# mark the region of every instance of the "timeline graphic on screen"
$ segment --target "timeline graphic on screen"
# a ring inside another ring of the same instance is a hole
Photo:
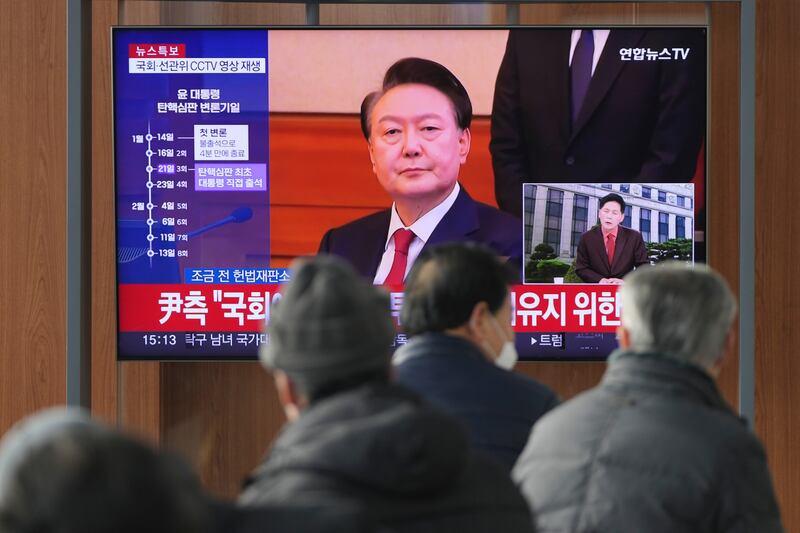
[[[520,271],[519,283],[511,288],[516,345],[522,360],[603,360],[615,347],[620,314],[618,292],[628,272],[663,260],[705,261],[706,28],[699,27],[549,28],[331,28],[319,29],[119,27],[112,31],[119,359],[256,359],[260,345],[269,342],[268,320],[294,258],[328,252],[344,257],[369,281],[386,286],[397,325],[396,346],[407,342],[399,320],[403,289],[382,258],[395,249],[389,226],[403,220],[406,194],[426,195],[425,183],[437,183],[428,205],[435,223],[418,241],[417,249],[453,240],[483,242]],[[433,98],[388,98],[402,93],[381,87],[388,68],[407,57],[407,68],[434,63],[463,85],[472,119],[464,121],[464,98],[426,87],[426,81],[405,84],[408,92],[434,90]],[[460,152],[443,156],[435,132],[447,126],[417,122],[410,128],[384,126],[400,112],[455,124]],[[394,170],[382,143],[395,132],[401,139],[400,159],[418,161],[403,187],[387,178]],[[450,181],[440,179],[434,159],[448,162]],[[444,119],[426,105],[444,105]]]

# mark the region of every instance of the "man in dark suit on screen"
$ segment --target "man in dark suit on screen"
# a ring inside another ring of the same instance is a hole
[[[361,127],[368,144],[369,154],[377,179],[393,200],[393,207],[327,231],[320,244],[319,253],[337,254],[349,261],[360,274],[378,284],[401,285],[414,261],[425,246],[452,241],[472,241],[484,244],[519,267],[522,253],[522,221],[488,205],[473,200],[458,182],[459,171],[470,150],[472,106],[468,94],[459,80],[445,67],[432,61],[418,58],[407,58],[394,63],[386,73],[381,90],[367,95],[361,106]]]
[[[497,202],[501,210],[520,216],[522,183],[544,180],[550,182],[594,182],[604,179],[632,182],[690,182],[694,176],[705,130],[706,114],[706,30],[699,28],[615,28],[611,29],[516,29],[510,31],[505,54],[498,73],[493,104],[490,149],[492,154]]]
[[[624,218],[625,203],[621,196],[613,192],[600,199],[598,216],[600,224],[582,235],[578,244],[575,266],[575,272],[584,282],[604,284],[621,284],[624,276],[635,268],[649,263],[647,250],[640,232],[619,225]]]

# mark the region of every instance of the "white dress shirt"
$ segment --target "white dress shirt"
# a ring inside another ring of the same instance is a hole
[[[421,217],[410,226],[406,227],[402,222],[393,203],[391,210],[391,216],[383,255],[374,279],[374,284],[382,284],[390,272],[394,257],[394,234],[396,230],[403,228],[410,230],[416,235],[410,244],[404,279],[410,270],[425,244],[442,219],[454,203],[460,191],[460,187],[457,182],[450,194],[439,204]]]
[[[593,34],[594,48],[592,64],[592,76],[594,73],[600,57],[610,33],[610,29],[593,29]],[[574,29],[571,34],[571,42],[569,58],[569,65],[571,66],[573,55],[581,33],[581,29]],[[591,28],[587,28],[587,30],[591,30]]]

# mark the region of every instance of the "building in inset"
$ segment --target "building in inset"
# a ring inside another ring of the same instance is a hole
[[[665,183],[634,184],[630,183],[525,183],[523,187],[524,251],[526,258],[539,243],[550,244],[561,259],[574,259],[580,236],[598,222],[598,200],[611,192],[619,193],[626,202],[625,215],[622,225],[640,231],[645,242],[662,242],[677,238],[693,238],[694,224],[694,185],[690,183],[669,184]]]

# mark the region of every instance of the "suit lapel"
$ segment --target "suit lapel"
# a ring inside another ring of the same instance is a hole
[[[575,139],[605,97],[614,82],[627,63],[620,60],[619,53],[620,48],[633,48],[644,36],[647,30],[641,30],[625,28],[618,31],[612,29],[606,42],[591,80],[577,120],[572,130],[570,141]]]
[[[618,229],[617,238],[616,236],[614,255],[613,260],[611,264],[611,272],[614,272],[615,265],[619,262],[619,258],[623,256],[622,252],[628,241],[628,233],[624,227],[620,226]]]
[[[477,210],[475,203],[467,193],[462,185],[461,189],[454,203],[436,227],[425,245],[425,247],[451,241],[462,241],[465,237],[478,230],[480,226],[478,221]]]
[[[380,238],[364,238],[360,243],[354,243],[354,253],[349,258],[351,263],[354,267],[361,275],[370,279],[374,278],[383,255],[390,221],[391,209],[381,212],[381,216],[377,217],[373,225],[364,235],[371,235],[380,236]]]

